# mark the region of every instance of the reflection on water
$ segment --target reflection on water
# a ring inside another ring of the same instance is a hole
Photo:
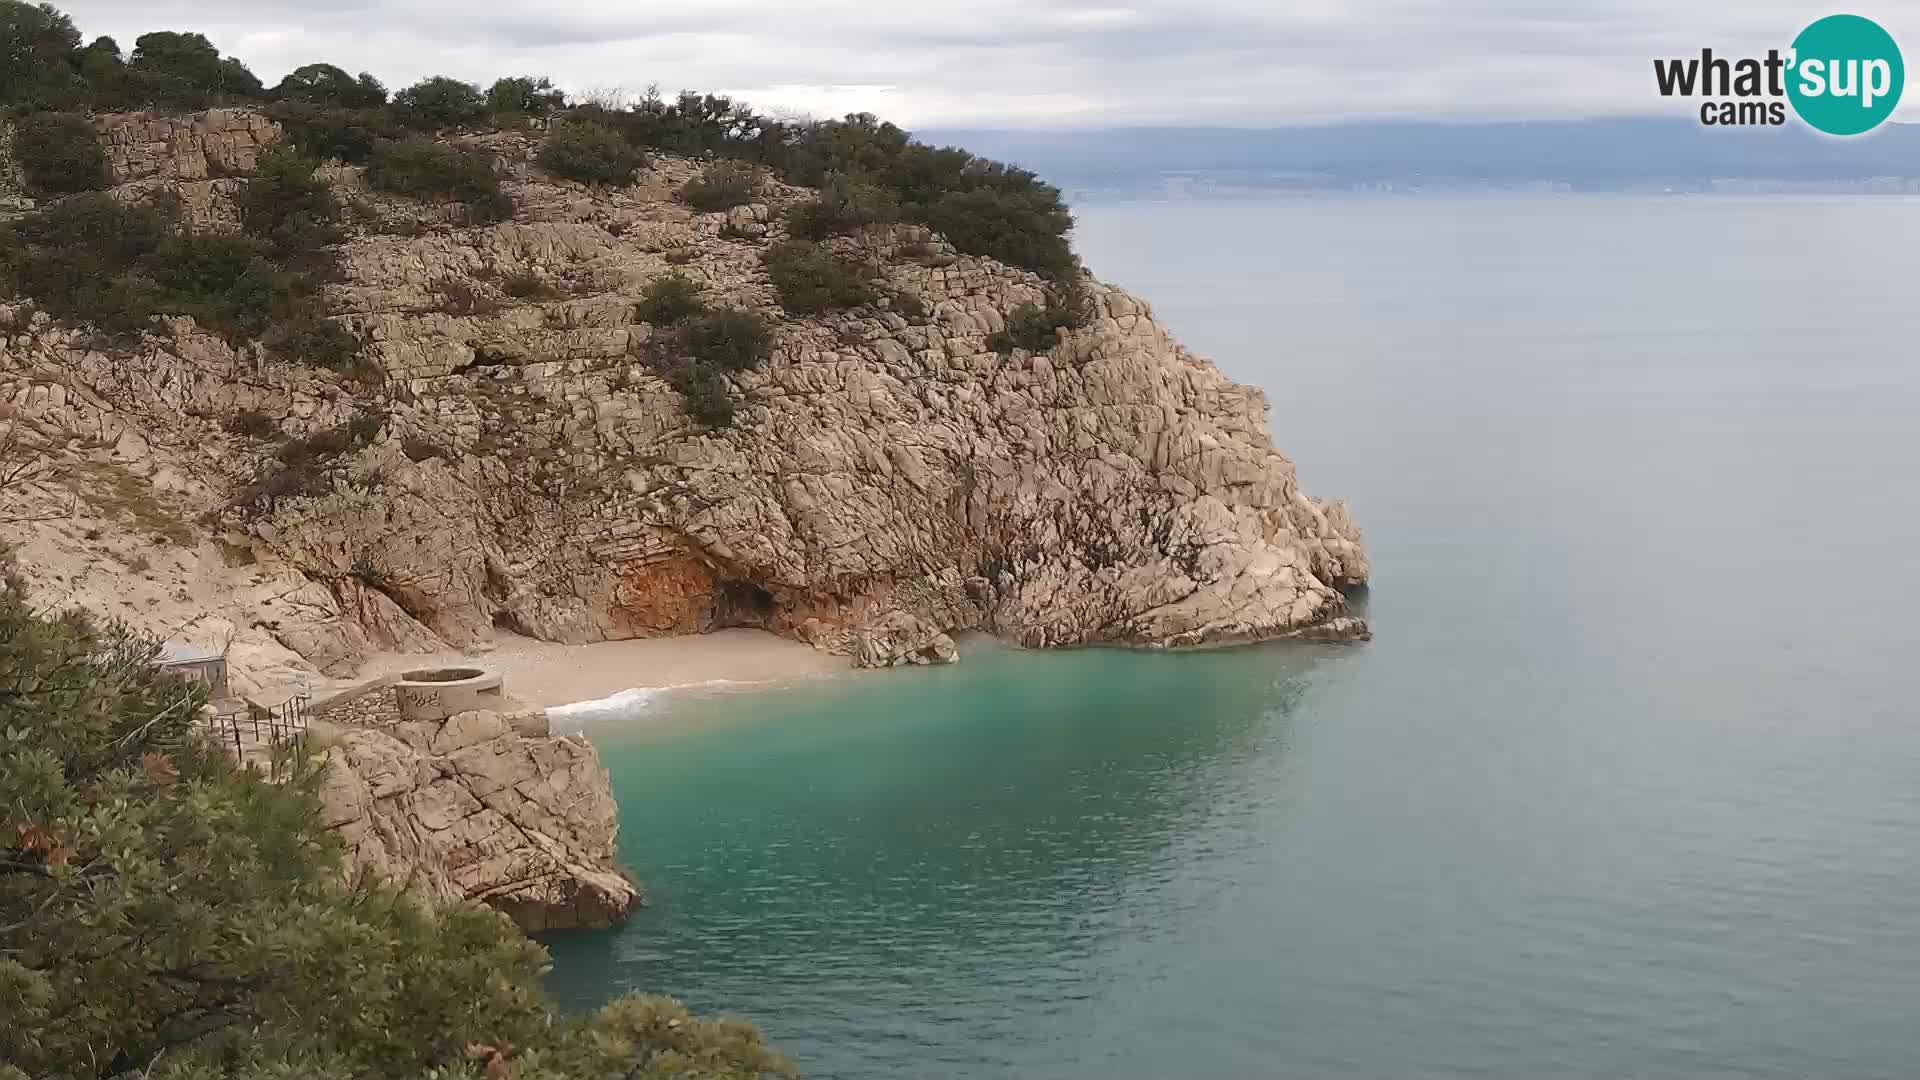
[[[1920,621],[1920,502],[1911,495],[1920,449],[1920,316],[1902,236],[1920,230],[1920,199],[1341,199],[1092,209],[1080,216],[1089,263],[1146,294],[1182,338],[1270,393],[1275,432],[1313,494],[1351,496],[1376,565],[1369,645],[1171,655],[969,650],[958,668],[835,678],[769,692],[694,695],[662,702],[674,732],[597,731],[622,804],[624,858],[654,889],[655,906],[620,932],[557,940],[556,988],[583,1007],[630,985],[753,1016],[816,1077],[880,1080],[1161,1077],[1888,1078],[1913,1076],[1920,997]]]
[[[1110,957],[1180,920],[1206,886],[1205,862],[1234,856],[1200,842],[1209,816],[1243,803],[1249,789],[1271,790],[1273,770],[1283,769],[1290,715],[1313,664],[1340,651],[1274,647],[1174,656],[1093,650],[1040,656],[974,641],[963,666],[821,681],[764,694],[717,694],[676,701],[672,731],[593,732],[614,777],[628,858],[650,889],[651,907],[620,931],[555,938],[559,991],[582,1008],[627,985],[682,994],[695,1004],[760,1014],[769,994],[779,999],[766,1024],[815,1073],[830,1064],[877,1076],[907,1047],[937,1073],[1029,1060],[1059,1030],[1040,1018],[1084,1007],[1114,975]]]

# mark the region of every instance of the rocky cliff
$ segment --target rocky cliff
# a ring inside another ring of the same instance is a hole
[[[471,711],[439,721],[402,721],[379,727],[315,724],[309,743],[325,752],[328,766],[320,794],[322,823],[342,838],[354,869],[440,902],[478,902],[504,912],[527,931],[607,926],[639,905],[639,891],[614,868],[617,811],[596,752],[582,736],[551,736],[541,715],[504,716],[490,711]]]
[[[1342,505],[1309,499],[1265,431],[1266,400],[1174,342],[1139,298],[1089,281],[1092,318],[1045,351],[988,347],[1015,305],[1044,299],[1038,276],[953,250],[919,228],[876,229],[857,241],[890,295],[917,298],[799,320],[780,311],[760,256],[784,234],[781,211],[809,193],[773,184],[759,202],[717,214],[694,213],[672,196],[698,165],[659,158],[628,188],[596,189],[546,176],[533,162],[538,135],[510,131],[465,140],[496,154],[516,211],[509,223],[458,227],[443,210],[370,191],[354,167],[328,169],[358,221],[325,297],[333,319],[357,336],[381,377],[360,382],[233,347],[182,318],[155,325],[138,346],[106,346],[21,304],[1,306],[0,396],[30,442],[62,461],[66,486],[40,484],[36,506],[72,505],[66,517],[1,526],[43,596],[83,602],[175,635],[229,644],[242,682],[305,669],[348,674],[371,649],[421,650],[481,642],[501,627],[564,643],[758,626],[876,665],[953,656],[949,631],[978,628],[1029,645],[1177,646],[1298,635],[1365,636],[1340,591],[1368,576],[1358,532]],[[669,269],[697,278],[714,298],[769,314],[779,329],[770,361],[731,377],[740,407],[733,427],[712,431],[686,418],[677,395],[643,358],[655,329],[634,314],[642,289]],[[216,110],[191,117],[103,116],[97,122],[113,178],[128,196],[162,186],[202,228],[231,223],[233,187],[277,131],[254,113]],[[272,442],[228,429],[246,413],[293,437],[367,417],[373,434],[330,467],[324,491],[243,508],[233,498],[270,460]]]

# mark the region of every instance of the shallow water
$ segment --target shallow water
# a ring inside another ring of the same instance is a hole
[[[1920,635],[1910,610],[1919,593],[1920,313],[1905,279],[1920,203],[1888,199],[1344,199],[1085,207],[1079,244],[1096,271],[1146,295],[1184,341],[1270,393],[1273,432],[1313,494],[1349,496],[1375,559],[1370,645],[1254,648],[1172,656],[1099,651],[1035,654],[970,642],[961,666],[662,698],[667,726],[595,727],[622,805],[624,859],[651,888],[653,905],[622,930],[556,939],[555,989],[577,1007],[633,986],[752,1016],[814,1076],[855,1078],[1036,1076],[1887,1077],[1911,1075],[1920,1036]]]

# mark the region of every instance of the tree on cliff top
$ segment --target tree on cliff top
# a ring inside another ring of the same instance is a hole
[[[126,69],[151,99],[184,107],[198,107],[232,98],[259,98],[265,94],[260,80],[235,58],[223,57],[205,36],[197,33],[153,32],[139,36]]]
[[[50,4],[22,4],[17,0],[0,0],[0,100],[14,100],[31,86],[70,82],[74,73],[67,66],[67,55],[81,47],[81,32],[73,28],[73,20]]]
[[[746,1025],[698,1020],[662,999],[628,998],[586,1019],[556,1020],[538,981],[547,956],[496,913],[477,909],[431,913],[386,888],[347,888],[337,845],[317,820],[316,768],[296,759],[282,784],[239,769],[195,738],[189,723],[198,693],[154,668],[157,646],[73,614],[48,619],[29,609],[17,578],[0,581],[0,1015],[0,1080],[34,1077],[111,1077],[139,1070],[151,1077],[513,1076],[525,1080],[602,1077],[753,1077],[787,1075],[790,1067]]]
[[[386,104],[388,92],[378,79],[363,71],[356,79],[337,66],[323,63],[314,63],[295,68],[272,90],[276,98],[333,104],[349,108],[373,108]]]

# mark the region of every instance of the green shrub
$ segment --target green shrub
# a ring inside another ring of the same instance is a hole
[[[387,90],[372,74],[362,72],[356,80],[342,69],[330,64],[314,63],[295,68],[273,90],[273,96],[282,99],[325,103],[348,108],[378,108],[387,102]]]
[[[394,94],[393,104],[400,119],[411,126],[426,129],[434,129],[480,123],[487,115],[486,101],[477,86],[444,76],[436,76],[421,81]]]
[[[263,340],[272,352],[289,361],[336,371],[347,371],[355,367],[362,342],[338,323],[311,313],[302,313],[276,324]]]
[[[25,216],[0,233],[0,270],[14,294],[31,297],[56,317],[92,323],[111,334],[138,331],[155,315],[191,315],[200,325],[237,341],[260,336],[277,313],[291,309],[310,283],[275,264],[268,244],[248,236],[174,231],[171,217],[157,208],[123,206],[104,193],[82,193],[44,212]]]
[[[622,186],[632,183],[636,172],[647,165],[645,155],[633,147],[617,132],[598,124],[580,121],[571,121],[561,125],[548,136],[539,153],[538,162],[544,168],[562,177],[588,183]]]
[[[670,384],[683,395],[683,407],[688,415],[705,426],[718,429],[731,426],[735,411],[730,388],[723,374],[714,368],[697,362],[686,362],[673,369],[668,376]]]
[[[466,204],[471,222],[488,222],[510,218],[513,210],[510,198],[502,191],[490,156],[445,146],[425,138],[416,137],[402,140],[381,141],[375,145],[367,176],[374,187],[420,198],[450,200]]]
[[[537,115],[564,106],[566,94],[554,87],[549,77],[504,77],[495,81],[485,94],[486,107],[495,114],[510,113]]]
[[[681,199],[694,210],[702,212],[716,212],[747,204],[753,200],[761,182],[760,169],[746,163],[731,161],[720,161],[707,166],[700,175],[688,181],[680,190]]]
[[[990,335],[987,346],[995,351],[1006,352],[1018,348],[1039,352],[1049,350],[1057,344],[1057,328],[1069,324],[1061,320],[1061,313],[1050,307],[1046,308],[1030,303],[1023,303],[1014,308],[1007,316],[1005,328]]]
[[[154,314],[192,315],[199,324],[234,339],[255,338],[264,333],[277,310],[288,304],[300,282],[274,263],[270,246],[249,237],[208,233],[185,232],[169,240],[145,268],[153,284],[143,303]]]
[[[269,777],[235,764],[193,728],[205,692],[158,669],[159,644],[72,614],[40,616],[18,578],[8,572],[0,589],[0,850],[0,993],[8,1008],[0,1032],[0,1075],[45,1077],[146,1075],[207,1080],[376,1077],[702,1077],[750,1080],[791,1076],[793,1067],[744,1023],[706,1021],[663,999],[627,996],[590,1015],[562,1017],[541,985],[548,954],[494,912],[465,907],[434,910],[376,883],[349,884],[338,837],[323,826],[318,791],[325,774],[302,752],[282,754]]]
[[[268,243],[279,259],[308,258],[340,239],[340,208],[328,183],[316,175],[319,162],[302,154],[295,146],[277,144],[259,156],[255,175],[244,183],[238,197],[243,232]]]
[[[310,157],[320,160],[338,160],[355,164],[366,164],[371,160],[375,147],[381,140],[406,138],[407,132],[385,110],[343,107],[331,104],[301,101],[282,101],[270,106],[267,115],[282,126],[283,136]]]
[[[771,280],[785,309],[795,315],[812,314],[835,308],[856,307],[873,302],[877,295],[863,267],[839,256],[823,245],[802,241],[786,241],[769,249],[765,258]]]
[[[899,207],[893,194],[872,184],[856,181],[843,174],[836,173],[829,176],[815,200],[795,206],[788,214],[789,231],[796,237],[819,240],[835,234],[849,233],[868,226],[888,223],[898,219]]]
[[[223,425],[224,429],[230,433],[263,440],[275,437],[279,434],[278,426],[272,418],[266,414],[258,411],[243,411],[227,418]]]
[[[71,113],[41,112],[22,116],[14,125],[13,151],[29,191],[37,197],[48,197],[104,188],[108,181],[104,154],[92,124],[85,116]]]
[[[736,308],[724,308],[701,317],[688,326],[686,334],[687,349],[697,363],[728,371],[741,371],[756,367],[772,355],[772,328],[764,318],[756,313]]]
[[[49,6],[8,1],[0,3],[0,54],[6,61],[0,64],[0,101],[44,107],[51,99],[70,100],[77,89],[68,58],[80,47],[81,35],[70,17]]]
[[[670,272],[655,279],[649,283],[635,309],[636,315],[644,321],[660,326],[671,325],[705,311],[704,290],[699,283],[678,272]]]
[[[1006,192],[985,188],[945,193],[926,207],[924,220],[961,252],[988,256],[1017,267],[1033,270],[1058,280],[1069,280],[1078,270],[1067,237],[1073,219],[1054,194],[1038,192]]]
[[[129,95],[177,109],[199,109],[233,99],[257,99],[265,94],[261,83],[237,58],[223,57],[205,36],[197,33],[155,32],[139,36],[125,69]]]
[[[378,413],[358,412],[345,423],[346,433],[350,443],[358,445],[370,444],[377,436],[385,422],[385,417]]]

